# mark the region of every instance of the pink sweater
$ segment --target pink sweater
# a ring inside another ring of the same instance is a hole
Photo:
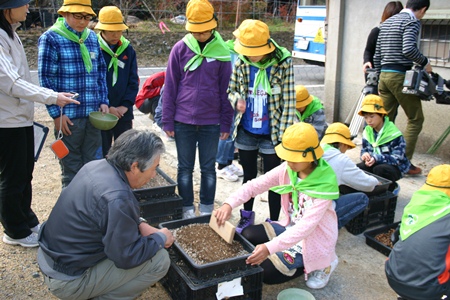
[[[335,248],[338,236],[337,216],[332,206],[332,200],[312,198],[302,193],[299,193],[299,206],[301,207],[304,202],[309,200],[313,200],[313,205],[306,210],[302,218],[296,223],[280,235],[265,244],[271,254],[285,250],[299,243],[302,247],[303,251],[303,257],[306,273],[328,267],[336,257]],[[248,182],[230,196],[225,202],[234,208],[244,203],[250,199],[266,191],[271,187],[283,184],[289,184],[290,180],[286,169],[287,165],[286,162],[267,173]],[[277,223],[283,226],[287,226],[290,222],[290,217],[288,211],[290,203],[291,194],[283,194],[281,198],[282,209],[287,218]]]

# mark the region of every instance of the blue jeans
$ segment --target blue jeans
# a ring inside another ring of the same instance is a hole
[[[369,199],[367,195],[361,192],[353,193],[342,195],[336,200],[334,200],[336,205],[335,210],[338,220],[338,230],[344,226],[355,217],[365,210],[369,203]]]
[[[203,126],[191,125],[178,122],[175,122],[175,139],[177,151],[178,163],[177,177],[178,191],[183,200],[183,211],[194,208],[193,204],[194,200],[193,187],[193,173],[195,162],[197,146],[199,153],[199,159],[201,175],[200,190],[200,211],[208,213],[213,211],[216,187],[216,183],[215,162],[220,134],[220,125],[207,125]]]
[[[219,140],[218,144],[218,148],[216,157],[216,161],[218,164],[227,165],[229,161],[233,161],[234,159],[234,154],[235,146],[234,141],[232,137],[232,135],[234,131],[234,122],[233,122],[230,130],[230,134],[229,137],[225,140]]]

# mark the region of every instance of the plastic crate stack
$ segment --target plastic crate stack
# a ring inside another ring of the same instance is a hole
[[[195,276],[191,270],[179,256],[172,250],[170,250],[171,266],[168,272],[161,282],[164,287],[170,295],[172,299],[195,300],[216,300],[219,286],[220,284],[240,278],[240,284],[242,285],[244,295],[235,297],[231,299],[262,299],[262,291],[263,269],[260,267],[249,268],[245,270],[241,270],[227,273],[222,275],[203,278]]]
[[[387,191],[381,194],[369,196],[369,203],[366,209],[347,224],[346,227],[349,232],[355,235],[359,234],[363,232],[369,227],[380,225],[390,224],[394,222],[395,213],[397,202],[397,197],[391,191]]]
[[[162,284],[173,299],[185,299],[192,300],[217,299],[217,295],[219,288],[223,283],[235,280],[239,280],[243,290],[243,295],[234,297],[232,299],[262,299],[263,268],[256,266],[250,266],[245,263],[246,259],[255,247],[241,235],[236,232],[234,240],[239,242],[248,253],[248,254],[210,263],[199,265],[175,242],[169,250],[171,261],[171,266],[167,274],[161,281]],[[209,223],[210,215],[162,223],[159,227],[165,227],[171,230],[187,225],[197,223]]]
[[[181,197],[174,192],[177,185],[176,182],[161,170],[157,168],[157,173],[166,180],[168,184],[163,186],[143,189],[137,189],[133,191],[139,203],[141,217],[145,218],[150,225],[157,227],[160,223],[168,221],[177,220],[182,218],[182,206],[183,202]]]

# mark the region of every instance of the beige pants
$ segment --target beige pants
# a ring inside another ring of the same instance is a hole
[[[142,292],[165,276],[170,266],[170,259],[167,251],[163,248],[150,260],[134,268],[128,270],[117,268],[111,260],[107,259],[89,269],[79,278],[69,281],[57,280],[44,275],[44,280],[49,289],[52,294],[61,299],[94,299],[98,300],[103,299],[107,299],[111,300],[118,299],[134,299],[139,296]]]

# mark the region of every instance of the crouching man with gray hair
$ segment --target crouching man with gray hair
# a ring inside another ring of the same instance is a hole
[[[92,161],[83,166],[68,186],[64,188],[47,221],[42,225],[39,236],[38,264],[44,276],[44,280],[50,291],[60,299],[134,299],[150,286],[166,275],[170,265],[170,260],[166,249],[174,243],[174,237],[168,229],[157,229],[144,222],[140,217],[140,208],[132,190],[143,186],[152,178],[156,176],[156,168],[159,164],[161,155],[165,149],[162,140],[156,135],[148,131],[140,131],[132,129],[122,134],[114,143],[106,159]]]

